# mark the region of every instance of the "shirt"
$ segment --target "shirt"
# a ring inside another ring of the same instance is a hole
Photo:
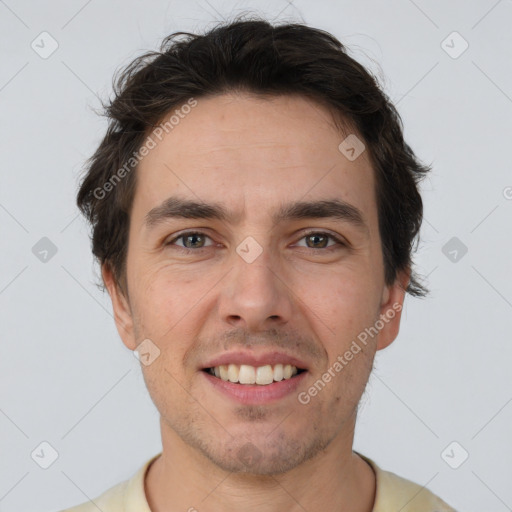
[[[376,495],[372,512],[458,512],[426,488],[393,473],[382,469],[371,459],[359,453],[355,452],[372,467],[376,476]],[[58,512],[97,512],[99,508],[104,512],[151,512],[145,494],[145,476],[150,464],[162,454],[160,453],[150,459],[137,471],[133,477],[118,484],[106,491],[95,499]]]

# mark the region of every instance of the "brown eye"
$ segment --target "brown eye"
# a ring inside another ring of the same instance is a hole
[[[312,245],[308,245],[309,247],[314,248],[323,248],[327,246],[328,240],[329,237],[325,235],[319,234],[312,234],[314,235],[310,235],[306,236],[307,243]]]
[[[328,233],[320,232],[312,232],[307,234],[301,239],[306,241],[305,247],[312,249],[328,249],[334,248],[345,245],[342,241],[332,235]],[[333,241],[334,243],[329,244],[329,241]]]

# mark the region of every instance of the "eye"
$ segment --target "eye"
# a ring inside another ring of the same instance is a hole
[[[329,233],[321,232],[310,232],[301,238],[301,240],[306,240],[306,247],[313,249],[330,249],[334,246],[344,246],[345,244],[338,238],[334,236]],[[335,244],[327,245],[329,239],[335,242],[333,243]]]
[[[209,236],[202,232],[194,231],[190,231],[182,233],[168,241],[163,245],[174,245],[186,251],[195,251],[214,245],[213,243],[206,245],[206,240],[212,240]],[[347,245],[340,240],[340,239],[329,233],[313,231],[306,234],[299,240],[306,240],[306,245],[301,246],[311,249],[322,249],[331,250]],[[177,244],[176,241],[181,241],[183,244]],[[329,244],[329,240],[334,243]]]
[[[164,244],[167,245],[175,245],[174,242],[181,240],[183,241],[183,245],[177,245],[186,250],[191,250],[204,248],[209,246],[205,244],[205,239],[210,239],[210,237],[205,234],[201,232],[194,232],[190,231],[182,233]]]

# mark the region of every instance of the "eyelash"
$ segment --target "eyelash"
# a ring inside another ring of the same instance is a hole
[[[335,245],[323,248],[316,248],[304,247],[305,249],[309,249],[313,251],[323,250],[325,252],[330,252],[333,250],[339,249],[341,247],[345,247],[348,245],[337,237],[331,234],[326,232],[316,231],[311,231],[305,234],[298,240],[301,240],[309,236],[314,235],[318,235],[325,236],[331,239],[337,243],[337,245]],[[190,235],[199,235],[204,236],[211,239],[211,237],[205,233],[200,231],[187,231],[181,233],[177,236],[163,244],[166,246],[170,246],[174,244],[177,240],[184,238]],[[201,247],[196,249],[192,249],[184,247],[179,246],[175,246],[181,251],[186,253],[199,252],[212,246]]]

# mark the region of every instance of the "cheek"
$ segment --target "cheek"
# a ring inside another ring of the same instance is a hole
[[[327,353],[326,372],[329,368],[337,377],[333,379],[332,392],[340,395],[345,400],[351,401],[358,399],[361,389],[365,385],[370,371],[375,351],[375,339],[366,336],[366,339],[361,338],[367,328],[373,325],[378,315],[378,298],[371,277],[366,277],[360,274],[354,275],[347,272],[344,276],[339,275],[334,278],[330,276],[328,280],[316,280],[318,287],[316,292],[304,301],[310,310],[308,317],[317,325],[316,330]],[[337,371],[333,366],[336,361],[342,365],[344,369]]]
[[[201,324],[197,317],[202,313],[200,300],[204,295],[207,288],[203,280],[199,279],[184,271],[179,273],[167,269],[152,269],[146,276],[142,276],[134,284],[136,327],[140,340],[148,338],[159,348],[160,354],[156,362],[144,369],[149,386],[158,386],[158,382],[168,382],[168,386],[173,387],[175,383],[166,371],[182,382],[186,356],[198,335]]]
[[[341,271],[336,272],[329,270],[322,274],[318,273],[307,277],[302,276],[301,283],[297,288],[300,299],[324,324],[324,328],[338,339],[344,339],[348,336],[356,334],[374,320],[378,312],[379,298],[375,284],[368,270],[363,272],[344,267]]]
[[[162,336],[178,322],[189,314],[200,297],[204,294],[205,283],[186,272],[175,273],[164,269],[149,269],[136,280],[133,291],[134,303],[142,324],[156,334]]]

